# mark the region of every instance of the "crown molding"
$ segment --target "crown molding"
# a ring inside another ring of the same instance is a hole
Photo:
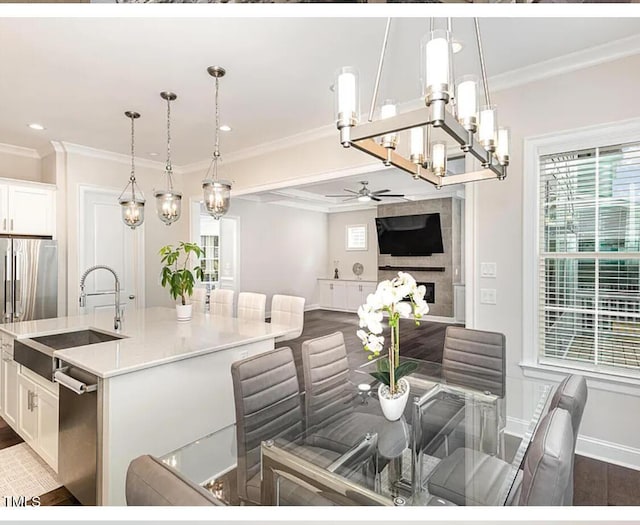
[[[27,158],[40,159],[41,157],[36,149],[13,145],[10,144],[0,143],[0,153],[4,153],[16,156],[26,157]]]
[[[640,53],[640,34],[628,37],[578,51],[501,74],[489,78],[489,85],[492,92],[504,90],[537,81],[591,67]]]
[[[106,150],[99,149],[77,144],[65,142],[59,142],[65,152],[104,160],[108,160],[124,164],[130,164],[131,160],[130,156]],[[136,166],[160,170],[164,171],[165,167],[165,163],[136,157]],[[178,174],[182,173],[182,168],[178,166],[174,166],[174,172]]]

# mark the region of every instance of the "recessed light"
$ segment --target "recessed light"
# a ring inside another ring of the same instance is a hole
[[[452,43],[452,50],[454,54],[458,53],[463,49],[463,45],[462,42],[455,40],[453,40]]]
[[[154,152],[149,152],[148,155],[153,157],[158,156],[158,153]]]
[[[229,125],[224,124],[219,127],[220,131],[228,132],[233,130],[232,129]]]
[[[43,125],[36,123],[32,123],[28,125],[28,127],[34,130],[36,130],[41,131],[46,129]]]

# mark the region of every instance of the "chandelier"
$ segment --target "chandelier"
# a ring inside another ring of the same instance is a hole
[[[154,194],[158,216],[163,223],[170,225],[178,220],[181,214],[181,206],[182,194],[174,190],[173,185],[173,175],[171,159],[171,143],[170,122],[171,112],[170,114],[171,102],[177,99],[177,95],[172,92],[164,91],[160,93],[161,98],[167,101],[167,157],[165,170],[166,180],[166,189],[156,191]]]
[[[215,219],[219,219],[228,211],[230,203],[230,198],[231,184],[226,181],[220,180],[218,176],[218,164],[221,158],[219,147],[220,117],[219,114],[219,81],[226,73],[225,69],[219,66],[211,66],[206,69],[210,75],[215,78],[215,144],[211,162],[207,170],[202,186],[204,197],[204,204],[207,211]]]
[[[125,187],[119,198],[123,222],[132,229],[134,229],[142,224],[144,220],[144,208],[145,200],[142,192],[137,184],[135,176],[135,148],[134,121],[140,117],[139,113],[132,111],[126,111],[125,114],[131,121],[131,169],[129,181]]]
[[[471,75],[462,76],[454,83],[454,74],[451,31],[451,21],[449,17],[446,29],[434,29],[432,20],[429,34],[421,43],[422,82],[425,107],[399,114],[393,101],[386,101],[381,105],[380,120],[372,121],[374,113],[389,34],[391,18],[387,22],[368,119],[366,123],[359,123],[358,73],[354,68],[344,67],[339,70],[334,88],[336,94],[337,124],[341,143],[345,148],[352,146],[382,161],[387,166],[394,166],[437,187],[497,178],[502,181],[506,176],[509,159],[509,129],[497,127],[497,111],[490,99],[478,19],[474,18],[475,33],[484,93],[484,106],[478,107],[478,78]],[[447,141],[432,140],[433,130],[442,130],[465,154],[470,154],[480,162],[482,170],[447,175],[447,158],[450,152]],[[399,133],[409,131],[409,158],[398,153]]]

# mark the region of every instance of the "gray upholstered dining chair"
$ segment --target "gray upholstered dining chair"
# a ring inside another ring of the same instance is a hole
[[[343,333],[338,331],[334,333],[303,342],[302,347],[302,360],[305,391],[305,415],[308,429],[322,424],[322,428],[312,432],[316,443],[330,448],[347,448],[354,445],[368,432],[378,432],[386,425],[386,420],[381,416],[355,410],[354,401],[355,388],[349,381],[349,367]]]
[[[300,391],[292,351],[289,347],[282,347],[233,363],[231,367],[236,417],[238,496],[243,503],[260,505],[261,501],[261,470],[260,447],[263,441],[285,436],[301,435],[304,429]],[[282,480],[279,491],[281,504],[308,505],[329,505],[329,501],[289,480]],[[308,459],[321,467],[328,466],[339,457],[338,453],[317,447],[300,445],[297,450]]]
[[[450,326],[446,328],[443,352],[442,369],[443,377],[448,383],[460,385],[483,391],[488,391],[499,397],[503,397],[505,390],[505,357],[506,351],[505,336],[500,333],[469,329],[455,326]]]
[[[126,492],[126,501],[128,506],[223,506],[226,504],[215,497],[208,491],[187,479],[174,469],[157,458],[150,455],[142,455],[131,462],[127,471],[125,488]]]
[[[560,407],[547,413],[540,423],[530,444],[524,459],[524,469],[510,498],[514,505],[546,505],[550,506],[571,505],[571,500],[567,499],[568,487],[573,484],[573,432],[570,413]],[[506,474],[512,466],[499,458],[485,454],[481,451],[464,448],[458,448],[438,464],[428,480],[428,490],[431,495],[445,499],[457,505],[495,505],[497,501]]]
[[[575,451],[581,423],[588,396],[588,391],[586,381],[583,376],[573,374],[566,377],[557,387],[551,400],[549,407],[549,412],[556,408],[561,408],[567,410],[571,417],[573,433],[573,452],[575,458]],[[567,487],[566,501],[573,503],[573,483]]]
[[[264,323],[266,312],[266,295],[258,293],[242,292],[238,294],[237,315],[238,319],[259,321]]]
[[[290,328],[290,331],[286,334],[276,338],[276,342],[280,342],[298,338],[302,334],[304,323],[304,312],[305,298],[285,295],[274,295],[272,298],[270,317],[271,324],[278,325]]]

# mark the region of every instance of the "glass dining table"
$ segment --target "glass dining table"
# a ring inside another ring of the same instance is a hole
[[[262,505],[294,504],[361,505],[507,505],[512,500],[521,475],[521,465],[534,432],[546,408],[551,390],[550,385],[526,379],[506,377],[500,386],[488,389],[484,381],[449,381],[440,364],[402,358],[416,363],[417,369],[409,375],[410,395],[403,416],[397,421],[387,421],[382,414],[376,391],[378,383],[368,374],[376,369],[373,361],[351,370],[350,379],[342,389],[324,394],[341,404],[340,415],[313,426],[275,436],[265,436],[261,446],[262,488]],[[238,503],[233,496],[237,458],[234,424],[165,455],[161,459],[192,481],[201,485],[229,504]],[[282,483],[302,487],[297,500],[282,501]],[[328,451],[321,461],[308,454],[309,447]]]

